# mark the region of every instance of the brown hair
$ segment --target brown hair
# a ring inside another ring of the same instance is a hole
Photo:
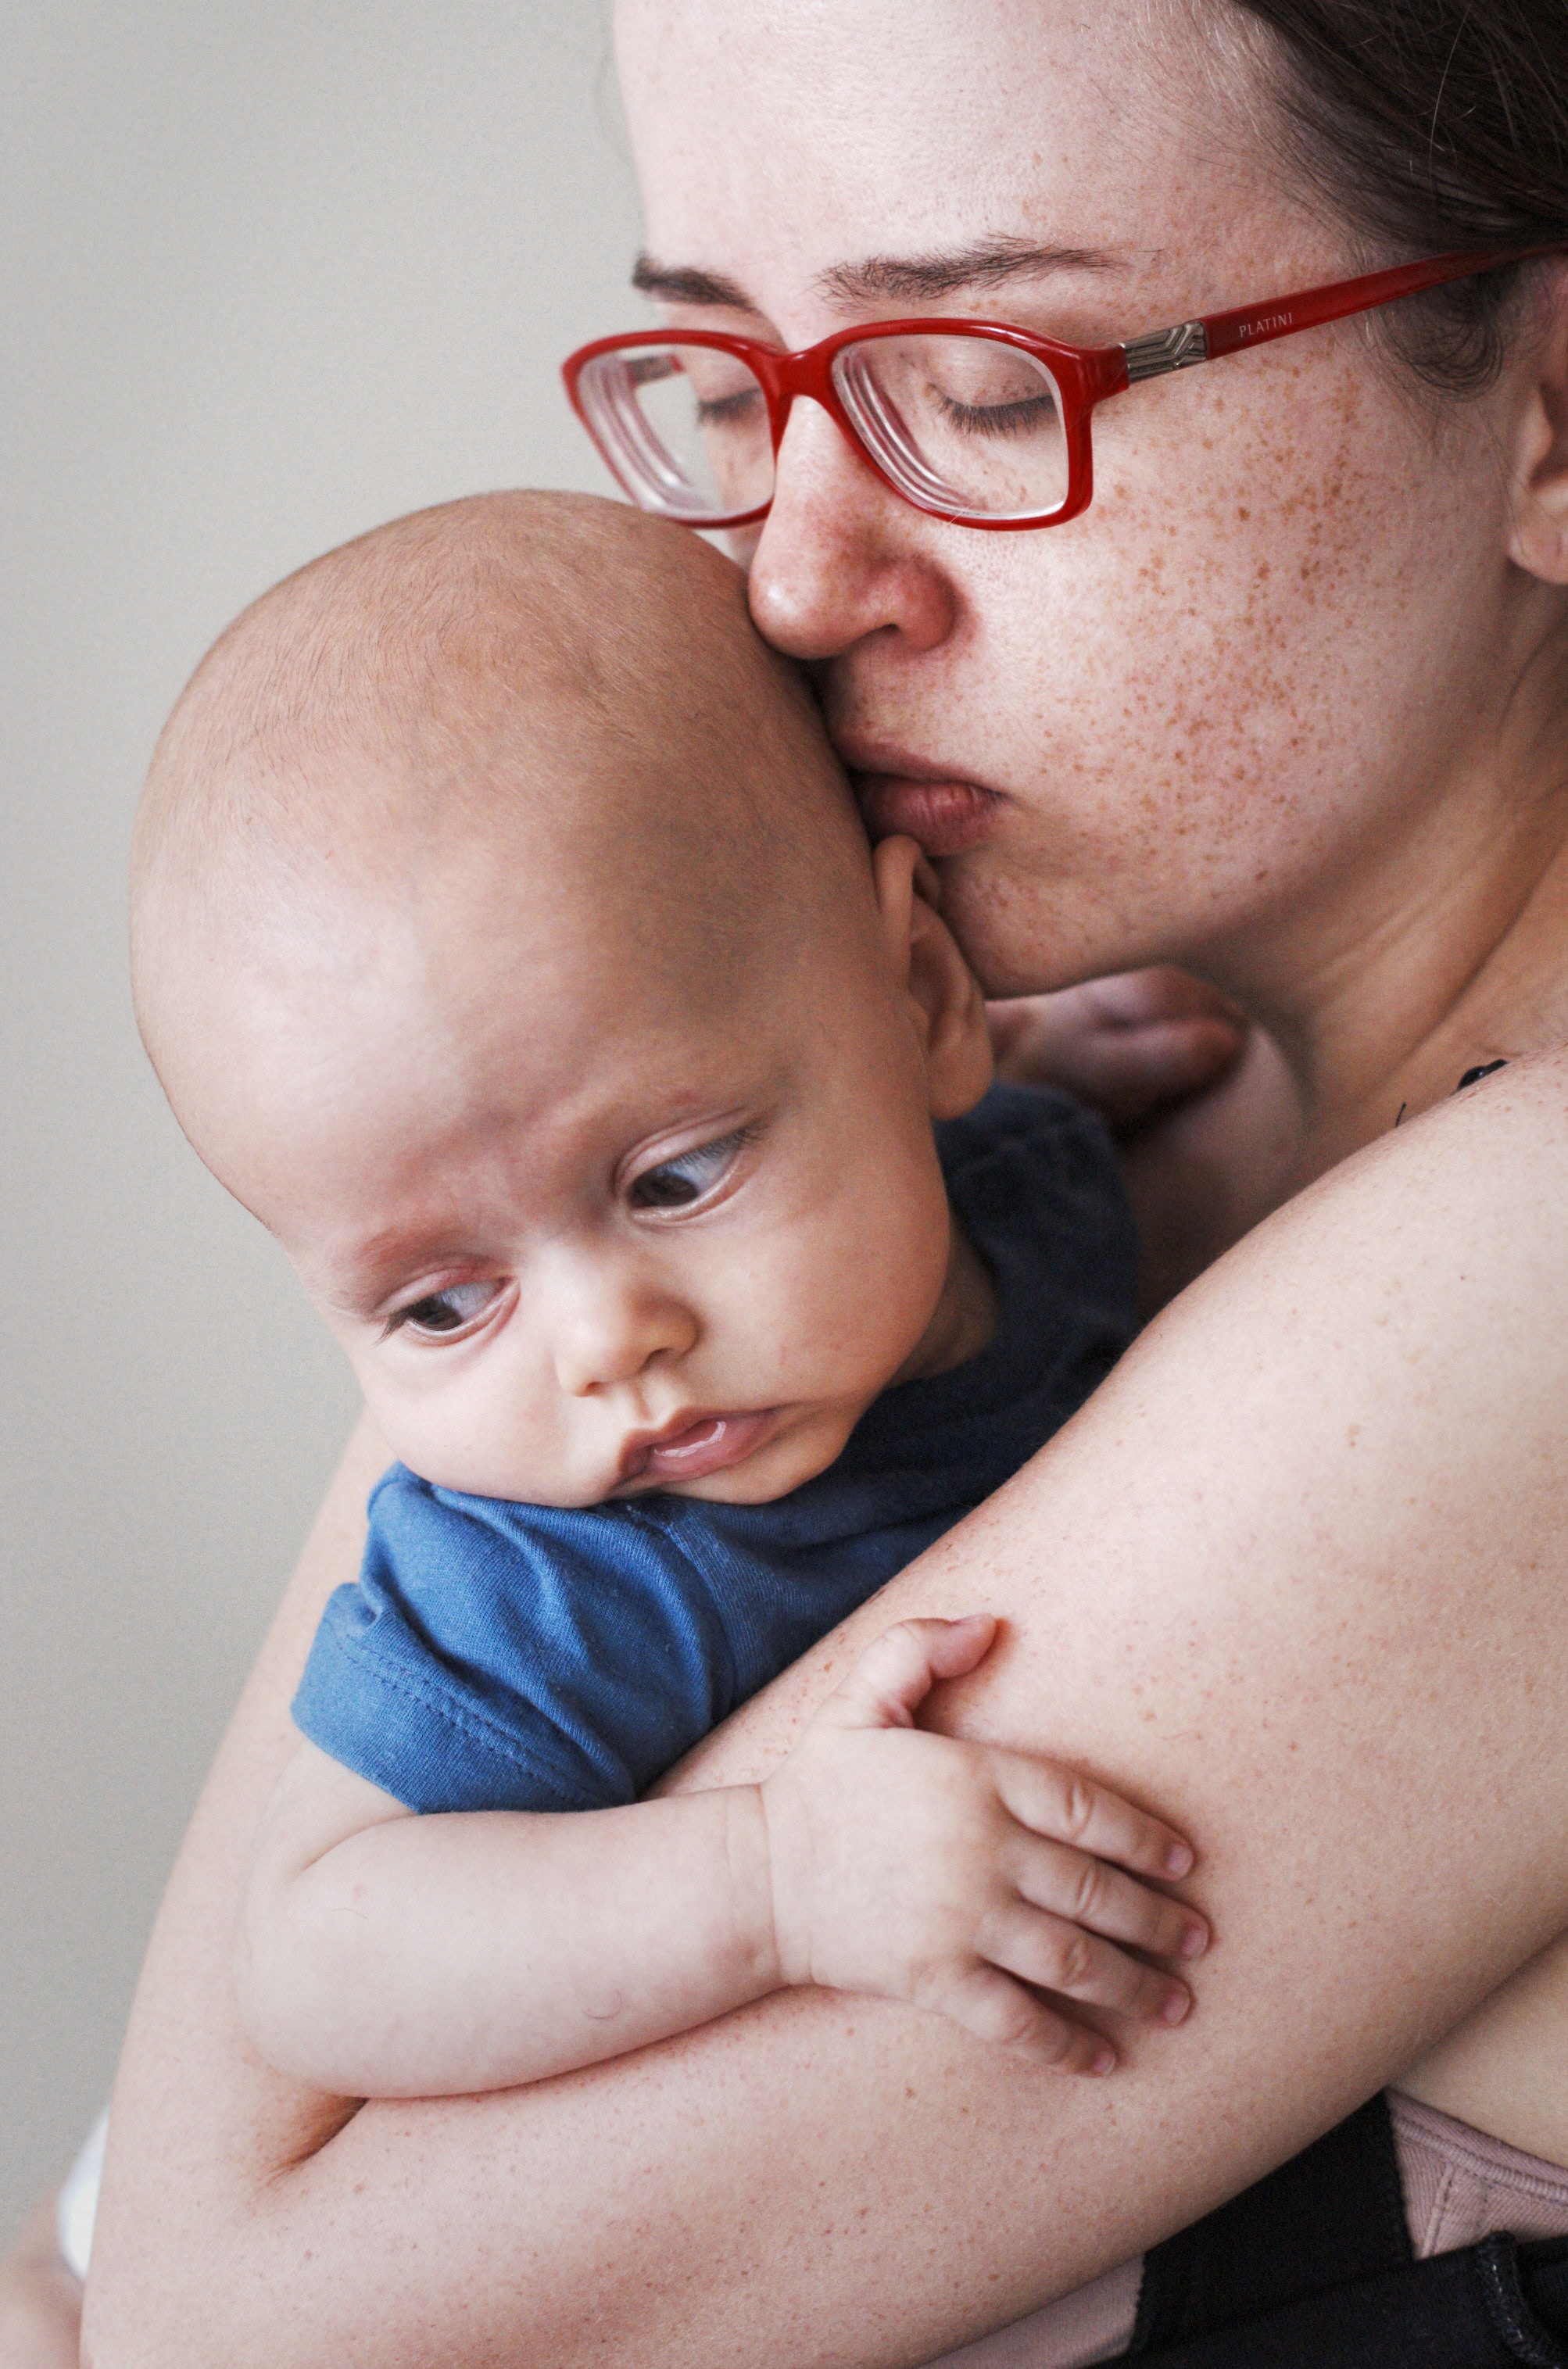
[[[1276,87],[1299,168],[1366,239],[1369,261],[1568,240],[1568,0],[1232,0],[1243,14],[1268,27],[1283,54],[1283,77]],[[1413,299],[1378,317],[1403,358],[1431,384],[1455,394],[1479,393],[1500,368],[1525,271],[1514,266]]]

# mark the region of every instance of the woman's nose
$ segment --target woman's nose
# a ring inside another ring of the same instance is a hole
[[[568,1397],[589,1397],[633,1380],[658,1358],[677,1358],[693,1345],[699,1331],[695,1317],[679,1298],[642,1278],[612,1275],[585,1276],[579,1266],[573,1277],[563,1277],[548,1316],[556,1383]]]
[[[868,635],[891,628],[916,649],[934,647],[951,631],[956,605],[953,589],[928,545],[943,531],[887,489],[819,405],[805,397],[795,400],[777,456],[773,501],[753,548],[749,572],[749,597],[753,618],[766,640],[798,660],[820,660],[836,656]]]

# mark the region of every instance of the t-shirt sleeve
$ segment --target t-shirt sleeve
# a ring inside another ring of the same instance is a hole
[[[1054,1089],[994,1085],[975,1112],[938,1128],[954,1199],[997,1269],[1006,1292],[1027,1314],[1041,1341],[1055,1344],[1057,1422],[1065,1421],[1128,1345],[1139,1329],[1137,1233],[1112,1139],[1102,1119]]]
[[[730,1646],[711,1588],[666,1532],[629,1505],[578,1510],[518,1505],[444,1493],[396,1467],[372,1494],[370,1536],[360,1579],[329,1598],[292,1709],[297,1727],[320,1748],[418,1812],[588,1809],[629,1802],[723,1717],[736,1698]]]

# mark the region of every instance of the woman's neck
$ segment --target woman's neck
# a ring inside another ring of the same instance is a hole
[[[1284,1055],[1300,1105],[1300,1143],[1291,1187],[1305,1183],[1398,1122],[1444,1099],[1470,1068],[1568,1041],[1568,682],[1561,672],[1533,699],[1514,699],[1486,763],[1476,763],[1378,848],[1358,848],[1317,899],[1201,964],[1270,1030]]]

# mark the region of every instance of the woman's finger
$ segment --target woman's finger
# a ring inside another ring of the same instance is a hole
[[[1164,967],[1117,976],[1045,996],[994,1003],[987,1008],[999,1070],[1015,1082],[1059,1085],[1093,1105],[1117,1128],[1138,1126],[1169,1104],[1217,1082],[1235,1064],[1247,1025],[1233,1005],[1208,983]]]
[[[1108,1940],[1162,1956],[1190,1960],[1202,1954],[1209,1940],[1207,1923],[1190,1908],[1127,1875],[1107,1862],[1055,1842],[1022,1831],[1008,1868],[1022,1898],[1035,1907],[1073,1922]]]
[[[1177,1830],[1070,1769],[1046,1758],[998,1750],[990,1755],[998,1793],[1013,1817],[1033,1831],[1139,1873],[1177,1881],[1190,1872],[1196,1859],[1191,1846]]]
[[[980,1963],[957,1977],[939,1997],[925,2001],[983,2041],[1019,2050],[1050,2070],[1081,2076],[1100,2076],[1112,2070],[1117,2059],[1114,2046],[1098,2031],[1077,2022],[1039,1999],[992,1964]]]
[[[1147,1965],[1079,1926],[1017,1901],[993,1912],[977,1943],[989,1963],[1043,1990],[1141,2021],[1173,2025],[1184,2021],[1192,2006],[1191,1993],[1180,1979]]]

